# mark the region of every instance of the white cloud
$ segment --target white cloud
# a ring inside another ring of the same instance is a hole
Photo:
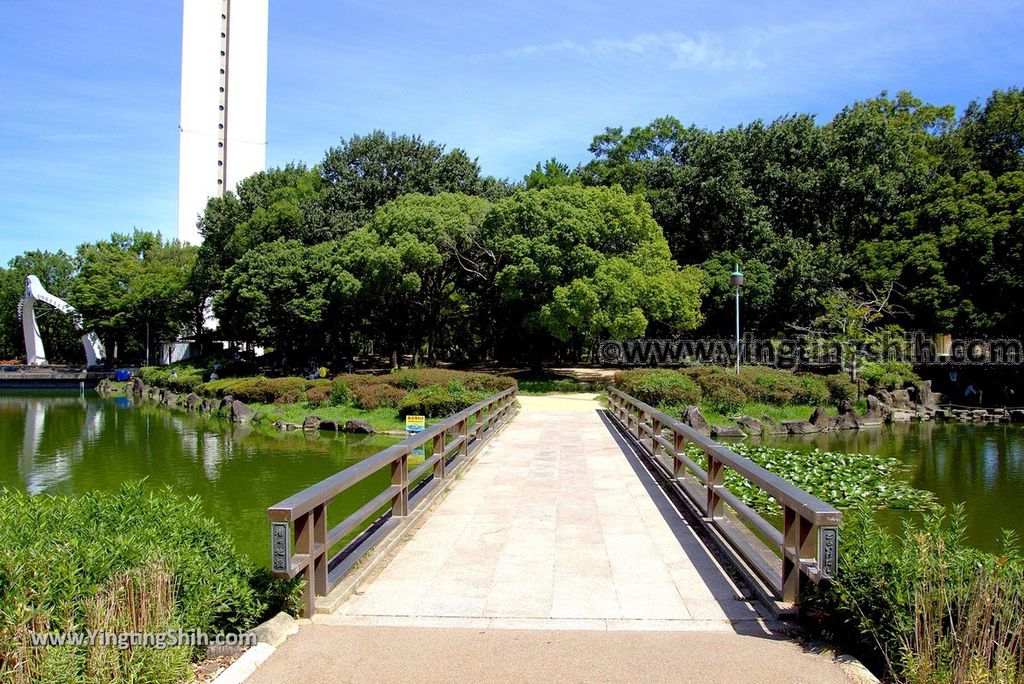
[[[691,35],[677,31],[643,34],[624,39],[597,39],[586,42],[567,40],[544,44],[528,45],[503,51],[489,56],[510,59],[532,59],[547,56],[563,56],[589,60],[622,59],[632,57],[663,60],[665,66],[672,69],[756,70],[765,68],[767,60],[784,39],[795,34],[825,27],[803,24],[792,26],[737,30],[718,34],[702,32]]]

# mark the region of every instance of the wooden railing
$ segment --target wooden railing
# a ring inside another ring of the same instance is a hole
[[[278,578],[293,578],[301,572],[304,576],[303,608],[307,617],[315,613],[315,597],[327,595],[362,556],[377,545],[437,487],[463,465],[472,453],[513,415],[517,388],[510,388],[486,399],[427,428],[384,450],[311,486],[267,509],[271,525],[271,570]],[[332,528],[327,527],[327,507],[342,493],[384,469],[390,470],[390,485]],[[409,454],[429,443],[432,447],[431,455],[410,472]],[[346,539],[387,505],[385,512],[373,519],[370,525],[332,555],[330,550]]]
[[[613,387],[608,387],[608,399],[610,411],[621,425],[637,442],[671,484],[694,504],[709,527],[747,569],[753,572],[772,598],[785,604],[795,604],[806,581],[817,583],[834,576],[838,558],[838,530],[842,517],[840,511],[672,417]],[[781,506],[781,530],[743,502],[724,482],[727,467],[773,497]],[[686,454],[686,442],[697,445],[706,457],[706,471]]]

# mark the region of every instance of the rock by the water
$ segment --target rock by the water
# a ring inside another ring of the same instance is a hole
[[[829,425],[829,429],[834,430],[856,429],[860,426],[858,417],[855,411],[851,410],[843,412],[836,416],[830,419]]]
[[[201,401],[200,397],[194,393],[189,393],[185,399],[184,405],[190,410],[195,410],[196,407]]]
[[[148,388],[141,378],[137,377],[133,378],[131,386],[132,394],[139,396],[145,395],[148,391]]]
[[[902,409],[894,409],[888,418],[892,422],[910,422],[916,415],[914,412]]]
[[[807,421],[820,430],[829,428],[830,417],[826,408],[820,406],[815,408],[815,409]]]
[[[771,417],[767,415],[763,415],[760,420],[762,424],[762,434],[776,435],[781,434],[787,434],[787,429]]]
[[[736,421],[745,431],[754,436],[759,436],[763,434],[764,430],[764,426],[762,422],[750,416],[741,416]]]
[[[302,430],[319,430],[320,426],[321,418],[316,415],[310,415],[305,418],[302,425]]]
[[[932,380],[925,380],[916,386],[917,399],[920,404],[929,408],[936,408],[939,398],[932,388]]]
[[[737,426],[732,426],[714,425],[710,427],[710,432],[712,437],[746,437],[746,433],[742,429]]]
[[[908,410],[913,409],[914,404],[911,400],[910,394],[907,389],[900,389],[891,392],[892,402],[887,402],[895,408]]]
[[[168,406],[176,404],[177,399],[177,395],[169,389],[162,390],[160,399],[163,404]]]
[[[1014,409],[1009,412],[1010,419],[1014,422],[1024,422],[1024,410],[1020,409]]]
[[[371,434],[375,433],[374,427],[370,424],[368,422],[356,419],[351,419],[346,421],[342,427],[342,431],[350,433]]]
[[[336,432],[340,430],[340,424],[336,421],[328,420],[320,421],[319,430],[334,431]]]
[[[203,399],[200,405],[200,410],[208,413],[214,411],[216,408],[216,404],[209,399]]]
[[[807,421],[799,420],[783,420],[782,425],[789,434],[809,434],[816,433],[820,431],[818,427]]]
[[[241,423],[247,423],[254,417],[255,411],[241,401],[233,401],[230,405],[230,418],[232,422]]]
[[[710,431],[709,426],[702,414],[698,406],[686,406],[680,421],[704,435],[710,435]]]

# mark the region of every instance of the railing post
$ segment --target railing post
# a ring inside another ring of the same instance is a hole
[[[789,602],[796,602],[807,580],[801,571],[801,559],[815,559],[816,531],[814,523],[800,515],[795,510],[788,506],[784,506],[783,529],[784,546],[783,551],[782,590],[782,600]]]
[[[463,418],[459,423],[458,427],[459,429],[459,433],[463,438],[463,440],[459,450],[460,454],[460,458],[465,458],[468,454],[468,437],[469,433],[468,426],[468,418]]]
[[[724,513],[724,503],[719,493],[719,488],[724,486],[724,465],[713,455],[709,453],[707,457],[706,507],[706,517],[712,520],[722,519]]]
[[[656,418],[652,416],[652,457],[657,458],[662,447],[658,441],[658,437],[661,436],[661,422]]]
[[[302,593],[302,603],[305,618],[311,618],[315,612],[315,590],[314,569],[312,561],[313,545],[313,526],[310,512],[295,518],[295,550],[297,554],[304,554],[308,556],[308,562],[302,572],[304,581]]]
[[[483,431],[482,414],[483,416],[483,407],[475,412],[474,416],[475,422],[474,427],[474,431],[477,439],[480,439]]]
[[[408,492],[409,488],[408,471],[408,451],[391,463],[391,485],[401,487],[401,491],[397,494],[392,503],[392,516],[397,517],[408,516]]]
[[[444,452],[445,448],[445,431],[441,430],[433,437],[432,450],[433,455],[438,455],[438,459],[434,466],[433,475],[435,479],[440,480],[446,478],[446,468]]]
[[[685,437],[679,432],[673,429],[673,457],[672,461],[673,471],[673,477],[677,480],[685,475],[685,469],[680,455],[684,452],[686,443]]]
[[[312,559],[314,586],[314,595],[319,596],[326,596],[328,592],[328,586],[327,527],[327,503],[315,506],[312,512],[312,551],[315,555]]]

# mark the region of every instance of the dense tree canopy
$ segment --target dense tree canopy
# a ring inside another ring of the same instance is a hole
[[[593,160],[574,169],[554,158],[538,164],[517,184],[484,176],[468,153],[413,136],[376,132],[339,141],[315,167],[293,164],[255,174],[208,205],[198,225],[205,242],[197,251],[141,231],[82,246],[75,255],[28,252],[0,270],[0,291],[8,302],[0,312],[0,350],[8,357],[21,350],[20,327],[12,313],[26,273],[36,273],[54,293],[68,298],[122,355],[138,355],[146,326],[155,339],[200,331],[205,306],[211,303],[220,322],[219,339],[262,345],[296,361],[339,359],[360,353],[452,359],[497,358],[503,360],[578,359],[606,338],[727,334],[733,327],[733,294],[728,275],[737,263],[745,273],[743,327],[766,337],[817,326],[841,292],[852,301],[871,301],[871,293],[887,292],[887,306],[871,324],[961,334],[1011,335],[1023,326],[1024,262],[1024,94],[1016,87],[971,103],[959,117],[952,107],[930,105],[905,92],[852,103],[826,122],[805,113],[709,131],[668,116],[631,129],[609,128],[592,139]],[[68,322],[55,317],[44,322],[57,354],[78,355]]]

